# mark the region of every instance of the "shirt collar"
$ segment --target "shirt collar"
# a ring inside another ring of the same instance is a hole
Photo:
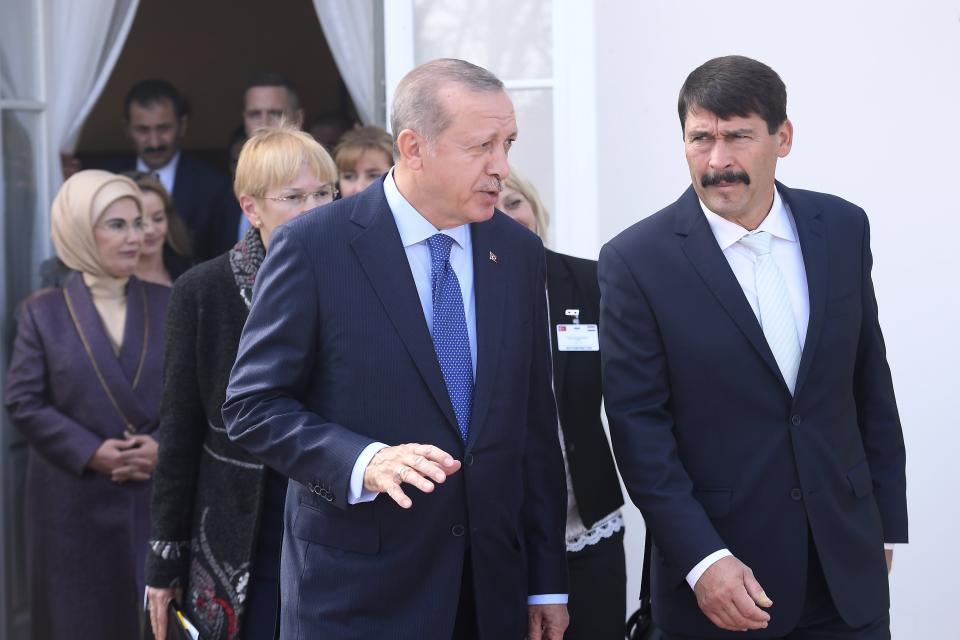
[[[786,205],[783,201],[777,189],[775,189],[773,202],[770,211],[757,229],[770,233],[773,236],[789,242],[797,242],[797,236]],[[708,209],[704,202],[700,199],[700,204],[712,231],[721,249],[725,250],[737,242],[749,232],[741,226],[728,220]]]
[[[423,242],[435,234],[442,233],[451,237],[458,244],[460,248],[466,250],[469,246],[469,225],[465,224],[445,230],[438,230],[419,212],[412,206],[400,192],[394,180],[394,170],[391,169],[383,182],[386,199],[395,219],[404,248]]]
[[[175,180],[176,172],[181,154],[178,150],[167,164],[160,168],[155,170],[149,168],[142,159],[138,155],[137,162],[137,171],[151,175],[156,176],[167,191],[172,195]]]

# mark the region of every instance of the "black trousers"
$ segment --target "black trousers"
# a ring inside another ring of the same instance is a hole
[[[889,612],[865,626],[854,628],[844,622],[834,604],[814,545],[812,532],[808,532],[809,543],[807,581],[805,599],[800,619],[796,628],[779,640],[891,640]],[[697,640],[693,637],[664,634],[664,640]],[[743,637],[743,632],[729,632],[730,637]]]
[[[567,553],[570,592],[568,606],[570,624],[564,636],[565,640],[620,640],[624,638],[626,607],[626,570],[624,550],[624,532],[622,528],[612,536],[579,551]]]

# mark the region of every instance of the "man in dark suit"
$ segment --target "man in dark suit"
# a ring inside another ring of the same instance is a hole
[[[240,209],[227,176],[194,158],[180,149],[188,124],[188,105],[173,85],[163,80],[145,80],[133,86],[127,94],[124,104],[124,125],[127,136],[134,145],[136,156],[121,158],[106,168],[116,172],[136,170],[155,175],[172,195],[177,212],[184,221],[191,233],[194,257],[199,261],[217,256],[231,248],[235,242],[240,216]]]
[[[550,372],[543,249],[539,239],[494,209],[516,133],[514,110],[500,80],[485,70],[460,60],[437,60],[412,70],[397,87],[392,116],[398,160],[394,169],[364,192],[306,214],[277,229],[261,269],[223,410],[229,436],[289,478],[281,572],[282,638],[523,638],[561,638],[567,623],[564,527],[566,495]]]
[[[788,188],[774,180],[777,159],[789,154],[794,130],[786,115],[786,90],[779,76],[764,64],[738,55],[711,60],[691,73],[680,92],[679,111],[692,187],[670,206],[627,229],[602,249],[599,265],[604,393],[615,453],[629,493],[642,512],[653,537],[653,606],[655,619],[671,638],[731,637],[752,629],[755,637],[889,639],[889,597],[884,544],[907,542],[904,444],[873,291],[868,222],[863,210],[834,196]]]

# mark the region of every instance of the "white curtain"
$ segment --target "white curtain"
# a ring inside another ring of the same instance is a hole
[[[74,151],[84,123],[99,97],[113,70],[127,37],[140,0],[46,0],[45,11],[48,17],[49,30],[46,35],[45,61],[47,86],[46,98],[48,163],[50,180],[49,203],[63,182],[60,154]],[[50,254],[49,225],[49,207],[44,207],[35,224],[34,256],[44,257]]]
[[[318,17],[328,45],[363,124],[380,124],[375,122],[376,115],[374,17],[374,0],[313,0]]]
[[[47,10],[51,26],[47,41],[47,104],[54,191],[58,188],[62,178],[60,167],[59,152],[74,152],[84,122],[94,106],[111,74],[124,45],[139,4],[139,0],[47,0]]]

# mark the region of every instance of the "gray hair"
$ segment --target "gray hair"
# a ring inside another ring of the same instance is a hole
[[[439,90],[446,84],[457,83],[473,91],[479,92],[504,90],[504,85],[495,75],[483,68],[463,60],[446,58],[434,60],[423,64],[410,71],[399,83],[395,92],[391,115],[391,126],[394,139],[394,155],[400,157],[396,138],[403,129],[410,129],[421,134],[431,146],[440,134],[451,124],[451,118],[438,98]]]

